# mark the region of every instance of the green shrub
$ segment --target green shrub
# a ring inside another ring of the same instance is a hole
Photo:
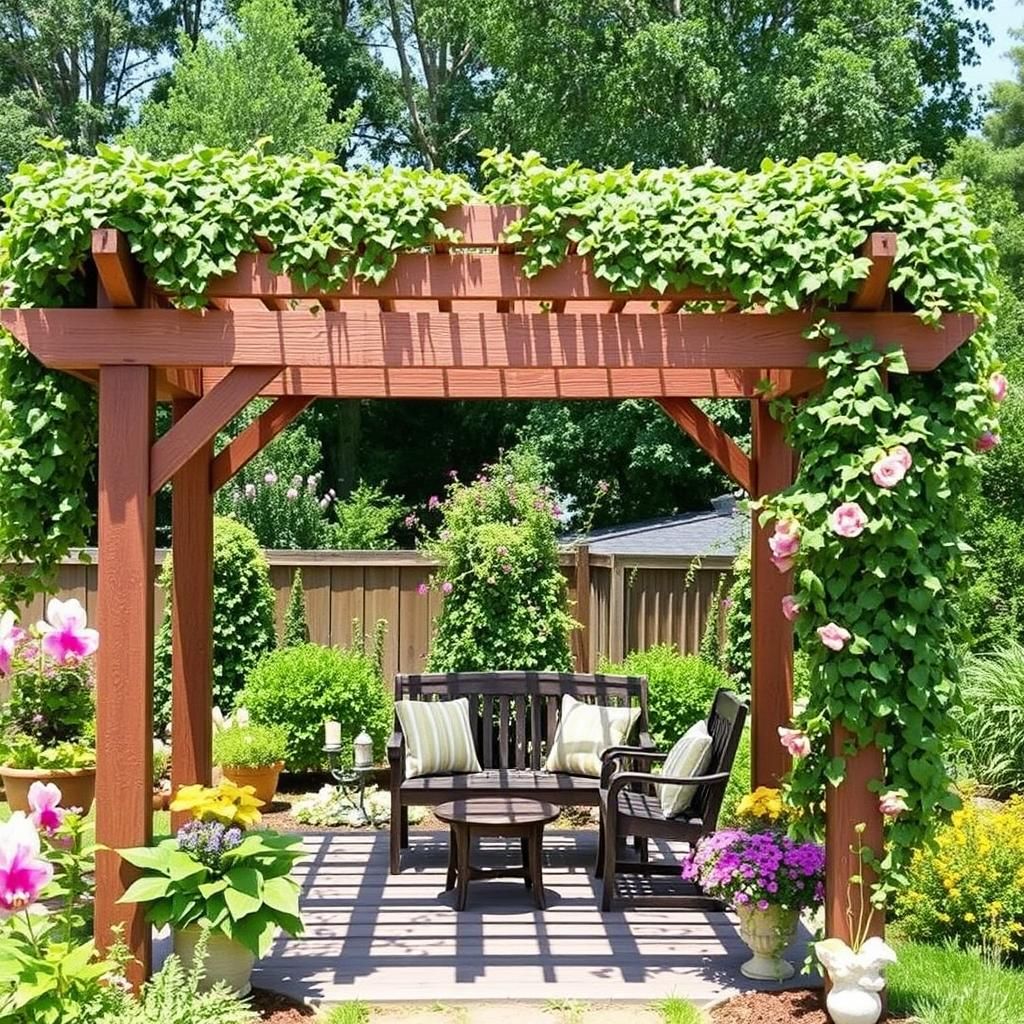
[[[255,720],[272,721],[283,726],[287,733],[286,767],[291,771],[317,770],[327,763],[322,751],[325,720],[338,720],[342,726],[342,759],[348,764],[352,757],[352,741],[364,727],[373,739],[375,755],[381,759],[392,722],[392,703],[374,659],[360,650],[334,648],[307,644],[278,650],[267,655],[251,673],[245,687],[238,697],[238,706],[246,706]]]
[[[284,759],[287,753],[287,732],[283,727],[253,724],[244,726],[234,726],[220,731],[214,736],[213,753],[215,763],[221,766],[250,767],[255,768],[271,766]]]
[[[439,615],[428,662],[429,671],[545,670],[568,671],[572,668],[569,636],[572,620],[567,610],[567,582],[560,570],[556,533],[560,507],[543,481],[543,466],[529,450],[513,450],[481,474],[472,484],[452,483],[441,506],[442,527],[426,548],[441,563],[433,583],[447,595]]]
[[[1024,647],[1015,642],[1009,642],[1003,651],[988,655],[967,657],[962,675],[961,694],[964,705],[960,715],[960,722],[967,745],[959,766],[962,773],[981,784],[1002,793],[1024,790]]]
[[[898,893],[894,908],[904,933],[911,940],[939,944],[947,940],[967,949],[980,945],[995,955],[1010,956],[1019,962],[1024,955],[1024,799],[1016,797],[998,811],[981,809],[970,803],[952,815],[951,822],[938,830],[933,848],[919,848],[912,856],[907,880]]]
[[[720,687],[730,688],[730,681],[720,669],[696,656],[680,654],[675,646],[666,644],[652,647],[645,651],[631,653],[623,662],[616,664],[603,661],[599,670],[603,672],[647,676],[648,682],[650,733],[659,750],[667,750],[697,721],[707,718],[716,692]]]
[[[332,546],[342,549],[355,550],[374,550],[395,548],[395,543],[392,534],[399,521],[406,513],[406,506],[400,498],[387,495],[381,488],[361,482],[347,497],[335,503],[334,510],[337,522],[333,527]]]
[[[738,827],[737,807],[742,798],[751,792],[751,731],[749,720],[742,733],[721,808],[718,823],[720,828]]]
[[[213,549],[213,704],[224,709],[234,707],[235,696],[262,655],[275,646],[274,593],[270,581],[268,564],[252,530],[230,519],[217,517],[214,522]],[[165,597],[165,612],[156,642],[154,692],[154,718],[162,728],[170,721],[171,687],[171,626],[173,566],[169,556],[164,565],[160,581]]]
[[[291,647],[301,645],[310,641],[301,568],[296,568],[294,574],[287,607],[285,612],[282,637],[280,647]]]
[[[742,693],[749,693],[752,667],[751,644],[752,627],[751,608],[751,572],[749,551],[744,550],[737,557],[734,564],[734,579],[726,599],[727,609],[725,624],[725,640],[721,666],[731,679],[733,688]]]

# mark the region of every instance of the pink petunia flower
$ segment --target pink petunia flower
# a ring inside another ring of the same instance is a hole
[[[995,402],[1000,403],[1005,399],[1008,391],[1008,381],[1004,374],[996,372],[992,374],[989,379],[989,390],[992,397]]]
[[[43,889],[53,878],[54,867],[40,855],[40,841],[38,833],[24,813],[19,811],[13,813],[7,822],[0,824],[0,917],[7,917],[26,909],[34,903]]]
[[[94,629],[86,628],[86,614],[79,601],[73,598],[65,601],[54,598],[47,604],[47,618],[37,623],[37,629],[41,635],[43,652],[61,664],[91,656],[99,647],[99,633]]]
[[[7,675],[11,672],[11,661],[16,644],[23,637],[23,632],[17,624],[16,617],[13,611],[7,610],[0,617],[0,674]]]
[[[808,756],[811,751],[810,739],[801,730],[778,727],[778,732],[781,743],[792,757],[801,758]]]
[[[782,597],[782,609],[784,617],[790,621],[794,621],[801,609],[793,594],[788,594]]]
[[[879,800],[879,810],[885,816],[895,818],[910,808],[899,791],[889,791],[882,794]]]
[[[824,645],[834,651],[838,651],[842,650],[847,642],[851,639],[852,635],[849,631],[833,622],[829,623],[817,629],[818,635]]]
[[[871,469],[872,478],[876,485],[886,489],[892,489],[905,478],[908,467],[907,462],[901,457],[894,453],[890,453],[876,462]]]
[[[63,822],[65,812],[60,806],[62,795],[60,790],[55,784],[36,781],[29,787],[28,800],[31,810],[30,819],[35,828],[50,835],[57,830]]]
[[[830,518],[831,528],[837,535],[847,538],[855,538],[862,533],[868,521],[863,509],[855,502],[845,502],[837,507],[833,512]]]
[[[1000,444],[1001,440],[1000,435],[989,431],[984,431],[977,439],[975,445],[977,451],[982,452],[990,451]]]

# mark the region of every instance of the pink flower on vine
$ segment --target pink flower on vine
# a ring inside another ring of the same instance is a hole
[[[977,451],[982,452],[987,452],[993,449],[1001,443],[1001,436],[991,431],[986,430],[977,438],[975,446]]]
[[[0,617],[0,674],[5,675],[9,674],[11,670],[11,660],[17,643],[22,636],[23,632],[17,624],[16,616],[13,611],[7,610]]]
[[[830,519],[832,529],[837,535],[847,538],[855,538],[862,533],[868,521],[863,509],[855,502],[845,502],[837,507],[833,512]]]
[[[889,791],[882,794],[879,800],[879,809],[882,814],[887,817],[895,818],[907,811],[909,807],[900,791]]]
[[[441,585],[441,590],[443,594],[447,595],[451,593],[453,589],[453,584],[449,581],[444,581]]]
[[[417,585],[417,592],[419,596],[426,596],[429,591],[428,583],[422,582]]]
[[[797,617],[801,609],[793,594],[786,594],[781,600],[783,615],[787,620],[792,621]]]
[[[29,787],[28,800],[31,810],[30,819],[35,827],[42,832],[51,834],[57,830],[63,822],[65,811],[60,806],[62,795],[60,790],[55,784],[36,781]]]
[[[1008,381],[1004,374],[998,372],[992,374],[989,379],[989,390],[992,397],[995,402],[1000,403],[1005,399],[1008,391]]]
[[[811,745],[809,737],[801,730],[778,727],[778,732],[781,744],[793,758],[802,758],[808,756],[811,751]]]
[[[909,451],[904,446],[900,446],[877,461],[872,468],[872,478],[877,485],[886,489],[890,489],[900,483],[905,477],[912,463]]]
[[[781,558],[776,556],[771,559],[772,562],[776,568],[780,573],[786,573],[792,570],[794,563],[794,558]]]
[[[890,455],[899,459],[905,470],[909,471],[912,465],[912,457],[910,451],[903,445],[898,445],[890,451]]]
[[[53,597],[47,605],[47,618],[37,623],[37,629],[42,637],[43,652],[61,664],[91,656],[99,647],[99,635],[96,630],[86,627],[86,614],[79,601],[73,598],[65,602]]]
[[[832,622],[818,628],[817,633],[823,645],[834,651],[841,651],[852,637],[850,631]]]
[[[791,559],[799,551],[801,543],[799,524],[793,519],[783,519],[776,523],[773,535],[769,539],[769,546],[774,557],[778,559]]]

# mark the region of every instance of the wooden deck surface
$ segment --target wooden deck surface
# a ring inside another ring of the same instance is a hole
[[[738,975],[739,964],[749,956],[731,915],[679,910],[628,910],[601,914],[592,872],[597,833],[552,831],[545,834],[545,886],[548,910],[537,912],[519,880],[488,880],[471,883],[468,908],[459,915],[453,910],[452,893],[442,893],[447,861],[447,834],[413,831],[401,875],[388,876],[387,833],[310,834],[305,841],[310,857],[300,868],[306,933],[298,939],[281,938],[254,974],[254,983],[319,1003],[359,999],[372,1003],[574,999],[595,1002],[630,1000],[646,1002],[674,994],[703,1005],[725,994],[755,987]],[[480,864],[518,857],[518,844],[506,846],[504,840],[486,840],[474,859]],[[804,931],[789,957],[801,963],[807,935]]]

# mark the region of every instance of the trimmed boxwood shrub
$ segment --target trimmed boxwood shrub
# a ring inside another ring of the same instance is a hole
[[[274,618],[275,596],[270,582],[269,567],[255,535],[249,528],[231,519],[218,517],[213,521],[213,704],[225,710],[234,707],[236,695],[263,654],[274,647],[276,642]],[[171,697],[171,624],[173,569],[172,560],[169,556],[164,564],[160,584],[165,596],[164,617],[156,640],[154,691],[154,716],[158,726],[165,727],[170,719]]]
[[[392,723],[392,699],[386,691],[378,665],[371,656],[355,649],[344,649],[305,644],[279,649],[266,656],[252,672],[238,699],[238,706],[246,707],[255,721],[281,725],[287,732],[286,768],[290,771],[318,770],[326,765],[326,759],[322,751],[325,720],[338,720],[342,727],[342,763],[351,764],[353,740],[363,728],[373,738],[375,758],[383,758],[385,745]]]

